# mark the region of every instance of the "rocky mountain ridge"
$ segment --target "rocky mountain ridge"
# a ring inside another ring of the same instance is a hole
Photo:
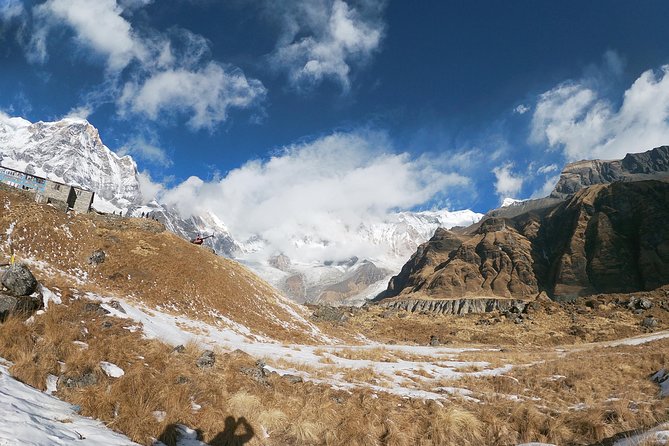
[[[567,300],[598,293],[630,292],[652,290],[669,282],[669,178],[668,147],[664,146],[645,153],[629,155],[619,162],[580,162],[567,165],[553,195],[547,199],[517,204],[488,213],[481,222],[457,233],[439,229],[431,240],[420,246],[398,275],[394,276],[378,299],[392,298],[396,300],[417,299],[534,299],[543,291],[552,299]]]

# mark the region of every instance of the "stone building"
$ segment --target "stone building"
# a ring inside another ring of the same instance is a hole
[[[77,212],[84,213],[90,211],[94,196],[94,192],[82,188],[61,183],[2,166],[0,166],[0,182],[7,184],[16,188],[34,192],[37,203],[50,203],[65,210],[72,209]]]

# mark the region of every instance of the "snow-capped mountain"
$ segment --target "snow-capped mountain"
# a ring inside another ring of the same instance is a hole
[[[31,123],[21,118],[11,118],[0,114],[0,165],[65,183],[74,184],[93,190],[96,194],[93,206],[97,211],[134,216],[149,216],[162,222],[167,229],[189,240],[198,235],[215,235],[205,243],[218,253],[241,261],[259,275],[289,296],[299,301],[358,302],[372,297],[383,288],[392,274],[396,272],[422,242],[427,241],[438,227],[467,226],[481,219],[482,215],[469,210],[451,212],[444,210],[417,212],[401,212],[389,215],[381,221],[361,223],[358,227],[345,229],[346,239],[358,246],[365,246],[367,251],[358,253],[347,260],[324,258],[306,260],[299,258],[299,252],[313,252],[332,243],[327,234],[294,234],[290,238],[297,249],[298,254],[278,265],[275,260],[280,254],[259,235],[243,240],[236,240],[225,225],[223,216],[207,211],[185,218],[152,197],[143,197],[140,178],[136,164],[130,156],[119,156],[103,144],[96,128],[83,119],[64,119],[60,121]]]
[[[35,175],[49,178],[53,180],[86,187],[96,192],[96,207],[103,211],[110,205],[117,210],[141,204],[142,199],[137,174],[136,164],[130,156],[120,157],[103,144],[96,128],[83,119],[66,119],[51,123],[40,122],[33,124],[21,118],[0,119],[0,164]]]

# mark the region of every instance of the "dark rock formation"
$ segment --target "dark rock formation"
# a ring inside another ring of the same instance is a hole
[[[2,294],[0,294],[0,322],[2,322],[11,314],[20,314],[26,317],[28,317],[36,311],[43,308],[43,302],[40,297],[26,296],[13,296]]]
[[[562,172],[559,180],[551,196],[555,198],[565,198],[588,186],[599,184],[607,184],[615,182],[625,182],[655,179],[662,177],[669,179],[669,146],[662,146],[643,153],[627,154],[623,160],[604,161],[600,160],[579,161],[567,165]]]
[[[596,185],[582,189],[559,205],[536,212],[525,213],[512,218],[489,218],[468,234],[459,236],[444,230],[439,230],[430,241],[420,247],[398,275],[391,280],[383,298],[393,297],[398,303],[383,303],[391,308],[458,314],[490,311],[505,302],[496,298],[531,300],[544,290],[552,299],[569,299],[600,293],[622,293],[655,289],[669,282],[669,182],[649,180]],[[660,166],[663,158],[654,157],[655,162]],[[418,304],[418,299],[429,299]]]
[[[15,296],[27,296],[35,292],[38,284],[37,281],[29,269],[25,265],[17,264],[9,266],[2,276],[2,285],[7,289],[9,293]]]
[[[525,310],[529,302],[521,300],[492,298],[452,299],[439,300],[427,299],[392,299],[380,302],[380,305],[386,308],[406,311],[416,313],[423,313],[461,315],[473,313],[487,313],[495,311],[516,313],[515,308],[522,308],[521,312]]]

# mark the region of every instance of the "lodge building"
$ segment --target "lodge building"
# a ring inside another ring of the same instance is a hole
[[[80,187],[61,183],[13,169],[4,166],[0,166],[0,182],[16,188],[35,193],[35,200],[39,203],[49,203],[67,210],[71,209],[80,213],[85,213],[90,211],[95,193]]]

